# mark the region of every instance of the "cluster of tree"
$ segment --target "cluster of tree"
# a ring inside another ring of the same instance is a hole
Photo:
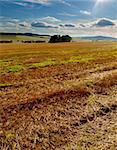
[[[51,37],[49,41],[49,43],[54,43],[65,42],[69,42],[73,39],[68,35],[64,35],[62,36],[58,35],[55,35],[51,36]]]
[[[12,43],[14,41],[10,40],[4,40],[0,41],[0,43]]]
[[[30,40],[26,41],[24,41],[24,40],[20,42],[25,43],[45,43],[47,41],[38,41],[40,40],[36,41],[28,41]]]

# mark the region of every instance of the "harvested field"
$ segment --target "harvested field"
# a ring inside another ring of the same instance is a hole
[[[117,85],[117,42],[78,42],[80,43],[38,44],[0,44],[0,150],[14,150],[16,149],[21,150],[116,150],[117,146],[116,138],[117,140]]]

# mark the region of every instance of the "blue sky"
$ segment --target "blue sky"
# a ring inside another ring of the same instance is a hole
[[[103,35],[117,37],[117,0],[0,0],[0,32],[30,32],[42,34],[69,34],[73,36],[99,35]]]

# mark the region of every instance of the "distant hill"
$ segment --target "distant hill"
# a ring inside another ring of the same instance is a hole
[[[9,40],[7,41],[12,40],[12,42],[16,42],[29,41],[43,41],[48,42],[49,38],[50,40],[50,35],[43,35],[39,34],[27,33],[0,33],[0,41],[5,41]]]
[[[38,37],[43,36],[49,36],[51,35],[46,35],[42,34],[44,35],[40,34],[28,33],[6,33],[2,32],[1,31],[0,36],[4,36],[2,35],[6,36],[4,35],[9,36],[40,36]]]
[[[104,36],[88,36],[84,37],[79,37],[79,39],[84,40],[88,40],[97,41],[101,41],[105,40],[106,41],[117,41],[117,38]]]

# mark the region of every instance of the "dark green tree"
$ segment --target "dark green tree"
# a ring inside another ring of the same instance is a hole
[[[62,36],[58,35],[55,35],[51,36],[51,37],[49,41],[49,43],[53,43],[64,42],[69,42],[73,39],[68,35],[64,35]]]

